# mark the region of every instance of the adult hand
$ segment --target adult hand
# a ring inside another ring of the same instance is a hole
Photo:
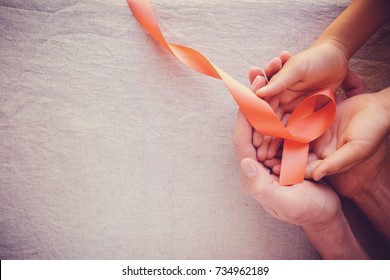
[[[323,176],[344,172],[372,157],[378,150],[390,131],[390,115],[386,100],[389,98],[390,88],[375,94],[361,94],[345,100],[341,102],[337,105],[337,111],[334,122],[326,132],[312,144],[312,151],[319,159],[311,162],[308,173],[312,170],[312,178],[319,181]]]
[[[389,187],[390,177],[388,172],[390,167],[390,157],[387,136],[390,130],[389,98],[390,94],[390,87],[378,93],[357,95],[345,100],[338,104],[338,112],[335,120],[330,130],[313,143],[313,154],[308,158],[312,158],[307,167],[307,175],[316,176],[315,172],[324,172],[319,170],[324,167],[326,172],[335,173],[326,178],[338,193],[354,201],[381,233],[390,239],[390,220],[389,203],[390,191]],[[327,166],[332,167],[326,171]],[[356,90],[352,93],[359,94]]]
[[[323,184],[317,184],[307,181],[288,187],[279,186],[277,175],[270,174],[269,170],[257,160],[256,153],[256,147],[253,143],[253,128],[242,113],[239,111],[238,113],[234,137],[235,146],[241,167],[241,173],[242,183],[245,191],[249,193],[272,215],[277,218],[286,222],[303,226],[305,228],[325,227],[340,215],[341,208],[339,199],[336,193],[329,187]]]
[[[353,234],[347,221],[341,209],[340,201],[336,193],[327,185],[315,183],[307,181],[288,187],[279,185],[277,176],[272,174],[257,160],[256,153],[256,147],[253,143],[253,128],[240,111],[238,113],[234,137],[235,144],[238,158],[241,167],[240,172],[244,190],[249,193],[273,216],[283,221],[301,226],[306,235],[324,259],[366,259],[367,255]]]

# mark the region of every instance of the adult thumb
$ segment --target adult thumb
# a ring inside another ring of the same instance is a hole
[[[349,169],[358,164],[366,159],[370,156],[371,152],[368,148],[363,145],[359,143],[348,142],[332,154],[322,160],[313,171],[313,179],[317,181],[328,175],[330,175],[343,172]]]
[[[249,188],[249,192],[252,196],[256,196],[261,193],[267,190],[272,184],[273,180],[267,169],[260,163],[250,158],[244,158],[241,162],[241,167],[244,177],[247,182]]]
[[[348,70],[347,74],[341,86],[342,89],[344,90],[347,97],[352,97],[356,95],[369,92],[365,83],[362,77],[353,71],[352,70]]]

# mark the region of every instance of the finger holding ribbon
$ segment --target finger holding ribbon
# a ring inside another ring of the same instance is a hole
[[[240,83],[214,64],[199,52],[191,48],[184,46],[167,42],[164,37],[160,29],[154,14],[149,0],[127,0],[129,6],[133,14],[140,24],[159,44],[187,66],[192,69],[203,74],[222,80],[240,108],[241,111],[252,125],[256,131],[262,134],[284,139],[284,144],[281,167],[280,180],[280,185],[290,185],[303,181],[306,167],[309,147],[309,143],[317,138],[326,131],[332,122],[336,109],[333,93],[327,88],[312,94],[297,105],[285,126],[269,104],[264,100],[260,98],[250,89]],[[327,103],[319,108],[316,108],[318,101],[324,98],[328,99]]]

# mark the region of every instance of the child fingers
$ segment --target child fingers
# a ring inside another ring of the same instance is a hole
[[[292,56],[292,54],[288,51],[282,51],[279,56],[281,60],[283,66]]]
[[[258,75],[254,80],[251,87],[252,87],[252,91],[255,92],[266,85],[267,83],[267,81],[265,77],[260,75]]]
[[[256,66],[252,67],[251,67],[249,71],[249,80],[251,85],[252,85],[257,76],[264,76],[264,74],[262,70],[258,67],[254,67]]]
[[[273,137],[269,145],[269,146],[267,154],[267,159],[270,159],[275,158],[278,151],[282,144],[283,140],[282,138],[277,138]]]
[[[278,57],[273,57],[270,62],[266,65],[265,69],[264,69],[268,79],[272,78],[272,76],[276,74],[282,67],[282,60]]]
[[[257,148],[257,158],[259,161],[263,161],[267,159],[267,157],[269,145],[271,141],[272,137],[267,135],[264,135],[263,137],[263,141],[261,145]]]
[[[264,161],[264,165],[269,168],[271,169],[274,174],[278,175],[280,174],[281,160],[280,158],[271,158],[273,159],[268,159]]]
[[[263,135],[258,132],[255,130],[254,129],[252,141],[253,142],[253,146],[257,148],[260,147],[263,142]]]
[[[277,111],[279,107],[279,97],[277,96],[271,96],[273,97],[269,97],[264,99],[270,106],[275,113],[277,113]],[[281,116],[278,116],[279,119],[281,119]]]

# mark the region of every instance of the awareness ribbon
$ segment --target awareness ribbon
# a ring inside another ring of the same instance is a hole
[[[241,84],[214,64],[199,52],[191,48],[184,46],[167,42],[164,37],[159,27],[149,0],[127,0],[129,6],[133,14],[143,28],[164,48],[187,66],[200,73],[222,80],[233,97],[244,115],[254,128],[259,133],[284,139],[284,144],[282,157],[280,177],[279,181],[281,185],[292,185],[303,181],[306,167],[309,149],[309,143],[322,135],[331,124],[335,115],[336,110],[336,106],[333,94],[329,89],[324,89],[311,95],[302,101],[293,111],[288,121],[286,126],[283,125],[267,102],[255,95],[253,91]],[[324,106],[317,110],[315,108],[317,101],[321,97],[326,97],[329,102]]]

